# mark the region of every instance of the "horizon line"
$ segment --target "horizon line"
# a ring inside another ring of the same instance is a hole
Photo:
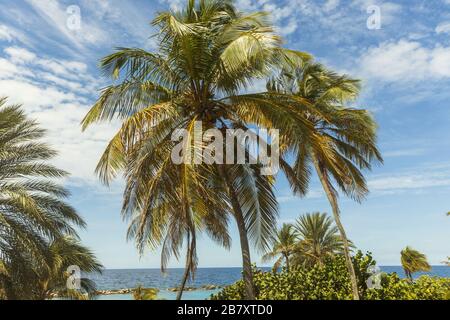
[[[153,267],[154,268],[105,268],[101,270],[161,270],[161,268],[157,268]],[[237,266],[233,266],[231,267],[198,267],[197,270],[202,269],[242,269],[242,267]],[[377,267],[403,267],[400,265],[380,265]],[[175,267],[171,268],[166,268],[166,270],[184,270],[184,268],[182,267]],[[447,266],[443,264],[439,264],[437,265],[430,265],[432,268],[437,267],[447,267]],[[259,268],[272,268],[272,266],[262,266],[260,267],[256,267]]]

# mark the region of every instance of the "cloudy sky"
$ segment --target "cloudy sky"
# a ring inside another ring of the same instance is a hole
[[[372,110],[379,124],[379,144],[385,158],[385,165],[367,173],[371,194],[362,205],[342,198],[342,218],[350,237],[359,248],[372,252],[380,265],[399,265],[399,250],[409,245],[425,253],[432,264],[438,264],[450,254],[450,218],[444,216],[450,207],[450,0],[378,1],[372,0],[236,0],[238,7],[245,11],[264,10],[270,12],[288,47],[309,52],[329,67],[362,79],[365,87],[357,105]],[[99,59],[119,47],[140,47],[151,51],[156,48],[151,36],[155,32],[149,24],[156,11],[179,8],[186,0],[18,0],[2,0],[0,20],[0,96],[8,96],[10,102],[23,104],[26,112],[48,130],[47,140],[61,153],[54,162],[60,167],[70,172],[72,176],[64,182],[72,192],[71,202],[88,222],[88,230],[82,232],[82,238],[97,254],[107,268],[159,267],[159,254],[150,252],[140,259],[133,244],[125,242],[126,224],[120,219],[121,187],[120,180],[109,189],[101,185],[93,173],[97,160],[108,139],[117,127],[117,123],[96,126],[82,134],[78,123],[109,81],[101,77],[97,68]],[[316,211],[331,212],[319,186],[315,180],[306,199],[298,199],[291,196],[285,180],[281,179],[277,185],[277,193],[281,206],[280,223],[293,221],[299,214]],[[230,253],[218,247],[205,238],[200,245],[200,266],[240,266],[239,244],[235,242]],[[379,8],[381,15],[381,28],[372,28],[374,8]],[[81,18],[79,28],[75,16],[79,13]],[[182,266],[182,262],[173,261],[172,266]],[[254,254],[254,260],[259,263],[258,255]]]

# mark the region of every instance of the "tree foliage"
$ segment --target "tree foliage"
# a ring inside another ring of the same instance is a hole
[[[8,106],[5,99],[0,99],[0,299],[44,299],[55,293],[76,298],[82,297],[74,292],[67,292],[65,269],[72,265],[78,265],[85,272],[100,271],[101,266],[90,251],[78,243],[76,229],[85,227],[85,223],[75,210],[65,201],[69,195],[67,190],[56,182],[56,179],[64,177],[68,174],[48,163],[57,153],[41,140],[45,132],[33,121],[28,119],[18,105]],[[86,293],[92,291],[94,284],[85,278],[82,283]]]
[[[431,267],[427,261],[426,256],[418,251],[413,249],[409,247],[407,247],[401,251],[401,263],[405,273],[408,279],[412,280],[412,274],[421,271],[430,271]]]
[[[352,291],[344,256],[327,257],[323,265],[316,265],[312,267],[280,272],[265,272],[255,269],[255,282],[258,300],[352,300]],[[377,289],[368,289],[366,283],[370,276],[369,267],[377,265],[370,253],[364,254],[359,251],[352,259],[358,281],[358,288],[361,298],[365,300],[445,300],[450,298],[450,279],[423,276],[413,282],[401,278],[395,273],[381,275],[381,287]],[[211,297],[214,300],[240,300],[244,298],[244,290],[242,280],[225,288],[217,294]]]

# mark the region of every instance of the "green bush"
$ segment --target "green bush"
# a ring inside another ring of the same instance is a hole
[[[280,272],[264,272],[255,268],[254,273],[254,278],[257,294],[257,299],[262,300],[347,300],[352,299],[351,285],[343,256],[333,258],[329,258],[322,266],[317,265],[308,269],[299,269],[288,272],[284,270]],[[380,289],[368,289],[366,283],[371,275],[368,271],[369,267],[376,264],[370,253],[364,255],[359,251],[353,258],[353,262],[358,279],[359,290],[363,299],[408,300],[415,299],[438,300],[449,299],[450,289],[450,278],[436,278],[423,276],[412,283],[407,280],[399,278],[397,274],[383,274]],[[240,300],[244,299],[245,290],[243,281],[241,280],[230,286],[226,287],[219,293],[211,297],[214,300]]]
[[[391,274],[384,274],[383,276],[381,289],[367,290],[365,297],[366,299],[375,300],[450,300],[450,278],[442,278],[426,276],[422,276],[413,282],[406,279],[402,279],[395,273]]]

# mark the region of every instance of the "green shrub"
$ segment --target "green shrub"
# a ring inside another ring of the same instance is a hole
[[[288,272],[284,270],[278,273],[274,272],[264,272],[255,268],[254,273],[254,280],[257,293],[257,299],[262,300],[347,300],[352,299],[351,285],[344,259],[342,256],[327,259],[323,266],[317,265],[308,269],[298,269]],[[371,275],[368,271],[368,267],[377,265],[370,253],[364,255],[360,251],[352,258],[358,280],[359,290],[363,299],[407,300],[416,299],[437,300],[448,299],[450,292],[450,278],[436,278],[423,276],[412,283],[405,279],[400,279],[397,274],[383,274],[380,289],[368,289],[366,283]],[[244,284],[242,280],[230,286],[226,287],[220,292],[212,297],[213,300],[244,300],[245,291]]]
[[[426,276],[422,276],[413,282],[406,279],[402,279],[395,273],[383,275],[382,284],[382,288],[380,289],[366,290],[366,299],[377,300],[450,300],[450,278],[442,278]]]

